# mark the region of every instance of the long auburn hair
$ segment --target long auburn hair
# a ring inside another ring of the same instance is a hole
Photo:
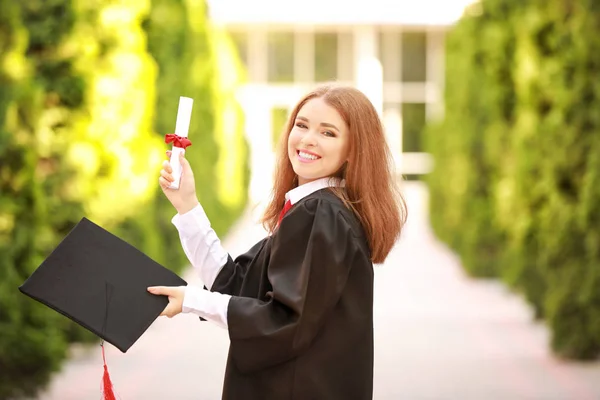
[[[346,180],[345,188],[330,188],[356,214],[364,229],[371,252],[371,260],[375,263],[383,263],[399,237],[406,220],[407,214],[406,203],[396,184],[391,153],[386,141],[381,120],[369,99],[360,91],[352,87],[333,84],[326,84],[317,87],[301,99],[292,111],[280,139],[277,152],[277,163],[272,194],[262,219],[263,226],[272,234],[277,226],[279,214],[285,203],[285,193],[298,186],[298,180],[288,156],[288,138],[294,126],[298,111],[310,100],[318,97],[337,110],[349,128],[350,149],[348,161],[340,172],[340,177]]]

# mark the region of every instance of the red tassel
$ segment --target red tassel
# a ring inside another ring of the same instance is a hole
[[[102,353],[104,366],[103,381],[103,400],[116,400],[113,387],[108,370],[106,362],[104,346],[102,343]]]

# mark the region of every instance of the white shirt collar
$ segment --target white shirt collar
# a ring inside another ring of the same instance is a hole
[[[329,187],[345,187],[345,181],[338,178],[332,177],[325,177],[307,183],[299,186],[287,192],[285,196],[286,200],[290,200],[292,206],[303,198],[309,195],[318,190],[323,189]]]

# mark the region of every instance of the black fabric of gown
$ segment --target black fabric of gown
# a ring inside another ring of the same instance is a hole
[[[226,369],[223,393],[223,400],[308,400],[313,399],[336,400],[355,400],[372,399],[373,383],[373,266],[367,241],[361,225],[355,216],[330,189],[322,189],[304,198],[292,207],[275,233],[254,245],[248,252],[228,261],[217,277],[211,290],[233,296],[228,307],[228,328],[231,341]]]

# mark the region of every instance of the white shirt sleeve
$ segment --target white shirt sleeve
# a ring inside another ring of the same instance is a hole
[[[183,215],[178,214],[173,217],[172,222],[179,232],[180,240],[185,254],[193,267],[199,275],[203,283],[210,289],[220,271],[226,263],[228,258],[228,253],[222,248],[221,243],[216,233],[212,228],[209,220],[200,204]]]
[[[199,273],[201,279],[207,288],[211,288],[216,278],[228,259],[228,253],[223,249],[216,233],[212,228],[209,220],[200,204],[183,215],[178,214],[173,217],[172,222],[179,232],[180,240],[184,251],[193,268]],[[188,286],[185,290],[182,312],[187,313],[193,313],[224,328],[227,328],[227,309],[231,296],[215,292],[211,292],[198,287]]]
[[[226,329],[228,328],[227,317],[227,312],[228,306],[231,296],[215,292],[211,292],[202,288],[194,286],[187,286],[185,289],[185,294],[182,309],[182,313],[192,313],[197,315]]]

